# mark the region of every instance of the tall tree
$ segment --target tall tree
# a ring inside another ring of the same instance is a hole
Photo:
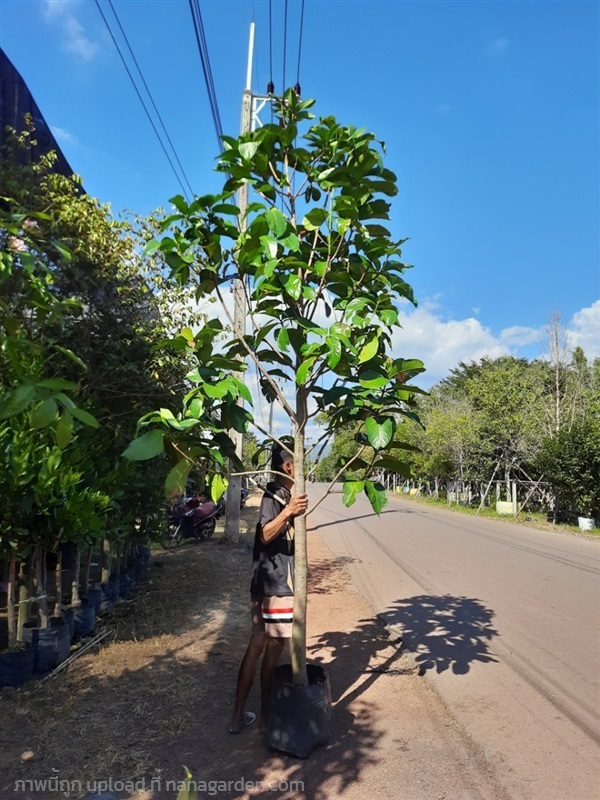
[[[340,124],[332,117],[322,118],[309,126],[311,101],[301,101],[292,90],[281,100],[273,99],[275,121],[237,139],[224,137],[225,149],[216,168],[226,176],[220,195],[199,197],[189,204],[181,197],[172,199],[179,213],[172,218],[169,237],[148,246],[150,252],[160,247],[181,284],[192,287],[198,298],[215,294],[231,324],[227,287],[232,279],[243,279],[246,290],[251,331],[240,339],[233,334],[214,351],[205,330],[223,329],[220,322],[213,320],[189,342],[199,361],[199,369],[190,378],[196,384],[187,401],[204,407],[212,401],[212,417],[221,425],[244,431],[252,416],[236,403],[238,396],[249,397],[230,371],[242,369],[247,358],[255,362],[265,399],[280,405],[293,427],[293,446],[273,437],[294,455],[296,494],[305,490],[305,458],[324,444],[341,425],[356,421],[362,424],[362,443],[351,464],[362,469],[361,480],[345,482],[345,500],[350,505],[363,490],[378,513],[386,501],[385,489],[370,478],[374,469],[403,467],[393,450],[397,415],[413,418],[412,399],[419,390],[408,382],[424,368],[420,361],[388,357],[392,330],[398,326],[397,300],[414,298],[403,276],[406,266],[401,260],[401,241],[394,241],[382,221],[389,219],[390,204],[384,198],[397,194],[395,175],[383,165],[382,148],[370,133]],[[295,524],[295,602],[292,662],[295,684],[306,685],[306,517],[299,517]],[[249,205],[242,227],[232,221],[240,211],[230,200],[244,182],[253,187],[257,200]],[[308,423],[319,413],[326,413],[327,426],[319,442],[307,449],[304,442]],[[187,460],[194,460],[193,450],[179,440],[177,446]],[[361,458],[369,445],[374,449],[370,461]],[[167,433],[169,441],[179,438],[176,427]],[[213,435],[212,452],[219,448]]]

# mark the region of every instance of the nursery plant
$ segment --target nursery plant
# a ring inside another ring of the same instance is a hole
[[[371,475],[384,468],[406,473],[401,433],[405,419],[419,421],[412,407],[414,395],[422,391],[409,381],[424,369],[422,361],[391,356],[400,331],[398,303],[416,301],[404,275],[408,266],[402,261],[401,246],[384,223],[390,218],[390,200],[397,192],[396,177],[384,164],[385,147],[371,133],[338,123],[333,117],[313,118],[313,100],[301,100],[292,89],[282,98],[272,98],[273,122],[237,138],[225,137],[216,169],[224,176],[220,194],[197,197],[190,203],[180,196],[171,199],[176,211],[165,221],[163,238],[150,241],[145,252],[162,251],[174,277],[197,301],[214,297],[220,310],[196,332],[184,330],[178,338],[181,349],[195,355],[199,366],[187,375],[191,387],[181,411],[161,410],[145,417],[140,425],[150,427],[127,450],[130,458],[149,458],[166,450],[179,458],[170,475],[171,487],[183,482],[199,456],[205,460],[214,498],[224,489],[222,458],[227,429],[245,431],[250,423],[265,436],[267,432],[239,399],[251,404],[250,390],[234,375],[253,361],[264,398],[285,412],[293,430],[293,444],[275,435],[270,438],[295,456],[295,493],[305,492],[307,457],[319,455],[340,426],[356,421],[360,446],[352,460],[340,464],[332,485],[348,467],[360,470],[359,479],[344,482],[344,502],[350,506],[362,491],[378,514],[386,503],[386,491]],[[306,686],[306,609],[307,581],[306,519],[321,500],[295,521],[295,597],[292,656],[294,685]],[[246,293],[248,329],[244,336],[235,336],[230,283],[241,279]],[[320,413],[326,421],[316,444],[306,447],[307,426]],[[244,183],[254,195],[242,219],[234,197]]]

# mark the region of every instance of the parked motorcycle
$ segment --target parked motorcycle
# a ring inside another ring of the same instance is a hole
[[[205,541],[213,535],[217,521],[223,513],[223,507],[221,503],[217,503],[198,497],[192,497],[178,504],[168,512],[167,533],[162,545],[167,549],[176,549],[184,539],[193,539],[197,541]]]

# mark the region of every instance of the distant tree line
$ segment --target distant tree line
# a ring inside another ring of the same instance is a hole
[[[435,385],[428,395],[417,399],[418,413],[424,427],[406,425],[403,438],[418,448],[419,452],[407,452],[405,459],[412,483],[442,497],[451,488],[461,491],[469,487],[469,496],[479,499],[491,481],[501,481],[508,499],[511,492],[511,482],[515,479],[545,488],[536,495],[538,505],[586,516],[598,515],[600,508],[600,358],[590,363],[580,346],[570,351],[566,344],[566,333],[558,315],[553,315],[546,330],[545,358],[531,361],[510,356],[459,364],[446,379]],[[317,480],[330,480],[341,463],[351,458],[359,446],[353,425],[339,431],[330,451],[316,468]]]

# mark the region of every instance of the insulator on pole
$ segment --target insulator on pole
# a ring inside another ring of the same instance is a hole
[[[295,87],[294,85],[294,90],[298,97],[302,96],[301,95],[301,87],[299,83],[296,83]]]
[[[275,88],[274,84],[271,80],[268,84],[267,89],[267,94],[274,94]]]

